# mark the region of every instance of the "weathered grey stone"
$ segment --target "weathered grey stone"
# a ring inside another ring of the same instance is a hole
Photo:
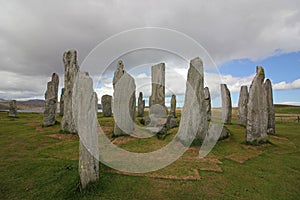
[[[14,118],[18,117],[17,106],[17,101],[15,100],[11,100],[9,103],[9,109],[8,116],[10,117],[14,117]]]
[[[207,117],[207,121],[211,121],[211,99],[210,92],[208,87],[205,87],[204,90],[204,94],[205,98],[204,96],[206,108]]]
[[[191,60],[187,78],[186,87],[185,100],[180,122],[178,134],[179,139],[185,143],[189,143],[195,138],[199,138],[204,139],[207,134],[208,127],[206,109],[204,98],[204,79],[203,64],[200,58],[197,57]]]
[[[50,126],[55,125],[56,121],[56,115],[58,96],[59,77],[56,73],[53,73],[52,75],[52,79],[47,84],[47,89],[45,93],[45,101],[44,120],[44,126]]]
[[[165,63],[162,63],[152,66],[151,70],[152,82],[152,93],[149,99],[149,107],[151,107],[153,105],[158,104],[162,106],[165,106]]]
[[[247,122],[247,112],[248,108],[247,107],[249,95],[247,86],[242,86],[240,90],[239,100],[238,104],[237,121],[239,125],[243,125],[246,126]]]
[[[222,104],[222,122],[226,124],[230,124],[231,123],[232,113],[232,108],[231,97],[229,89],[228,89],[226,84],[221,84],[221,88]]]
[[[226,127],[219,124],[210,124],[210,129],[209,127],[208,135],[209,139],[217,141],[215,140],[221,140],[229,137],[230,136],[230,132],[229,131]]]
[[[138,117],[144,117],[145,100],[143,100],[143,93],[141,92],[139,93],[138,102]]]
[[[171,105],[170,116],[171,114],[174,118],[178,117],[176,115],[176,96],[177,95],[173,94],[171,100]]]
[[[63,116],[64,108],[64,96],[65,88],[62,88],[61,92],[60,101],[60,116]]]
[[[118,64],[117,69],[114,74],[113,83],[114,92],[113,96],[114,96],[113,110],[115,123],[114,130],[114,135],[116,136],[125,134],[129,134],[133,133],[134,129],[135,118],[136,106],[136,100],[135,93],[136,87],[135,83],[134,78],[124,71],[124,65],[122,61],[119,61]]]
[[[89,182],[97,181],[99,178],[99,157],[98,134],[98,126],[97,113],[98,109],[97,102],[98,104],[97,94],[93,90],[93,82],[86,72],[79,72],[76,76],[74,82],[73,105],[74,121],[78,130],[80,140],[79,145],[79,172],[82,188],[85,188]]]
[[[108,95],[103,95],[101,99],[102,111],[103,118],[104,117],[111,117],[112,115],[112,96]]]
[[[267,132],[269,134],[275,135],[275,112],[273,102],[273,98],[272,85],[270,80],[268,79],[267,79],[264,84],[265,89],[266,103],[266,107],[268,115]]]
[[[73,102],[72,96],[74,84],[74,79],[77,75],[79,71],[79,67],[77,63],[77,52],[74,50],[69,50],[64,53],[63,58],[65,72],[64,77],[64,86],[65,90],[64,95],[64,114],[62,119],[61,128],[62,130],[70,132],[77,132],[76,126],[75,126],[73,113],[72,108],[72,100]]]
[[[256,74],[251,84],[249,94],[247,118],[246,135],[246,141],[251,143],[255,142],[259,143],[260,142],[265,142],[267,139],[267,130],[268,114],[266,108],[266,98],[264,86],[264,82],[265,76],[263,67],[257,65],[256,70]]]

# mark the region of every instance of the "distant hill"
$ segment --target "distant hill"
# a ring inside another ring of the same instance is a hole
[[[21,101],[17,101],[17,106],[19,110],[43,110],[44,108],[44,102],[46,101],[37,99],[31,99],[33,100]],[[0,110],[8,110],[9,108],[9,102],[8,100],[0,99]]]

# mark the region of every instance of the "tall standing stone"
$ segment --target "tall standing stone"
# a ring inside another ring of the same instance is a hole
[[[101,99],[102,111],[103,118],[104,117],[111,117],[112,115],[112,96],[108,95],[103,95]]]
[[[174,117],[176,118],[177,117],[176,114],[176,96],[177,95],[173,94],[171,100],[171,110],[170,114]]]
[[[249,142],[254,142],[258,143],[261,142],[265,142],[267,139],[267,132],[268,114],[266,108],[266,97],[265,93],[264,82],[265,76],[263,67],[257,65],[256,70],[256,74],[251,84],[249,93],[248,108],[247,116],[246,137],[246,141]]]
[[[184,105],[182,112],[178,135],[179,138],[186,143],[191,142],[193,138],[197,138],[204,139],[208,131],[208,127],[206,109],[204,97],[204,79],[203,64],[202,60],[198,57],[197,57],[190,61],[190,66],[188,72]]]
[[[74,84],[74,79],[77,75],[79,71],[79,67],[77,63],[77,52],[74,50],[69,50],[64,53],[63,58],[65,72],[64,77],[64,86],[65,90],[64,95],[64,114],[62,120],[61,129],[65,131],[72,132],[77,132],[76,126],[75,125],[73,113],[72,108],[72,100],[73,102],[72,96]]]
[[[9,103],[9,109],[8,116],[10,117],[14,117],[14,118],[18,117],[17,106],[17,101],[15,100],[11,100]]]
[[[143,100],[143,93],[141,92],[139,93],[138,102],[138,117],[144,117],[145,100]]]
[[[124,65],[122,61],[118,61],[117,69],[114,73],[113,84],[114,91],[113,95],[114,97],[113,110],[115,123],[114,130],[114,135],[116,136],[126,134],[131,134],[134,130],[135,117],[136,107],[136,100],[135,93],[136,87],[135,83],[134,78],[127,73],[124,69]]]
[[[153,105],[158,104],[162,106],[165,106],[165,63],[162,63],[152,66],[151,70],[152,82],[152,93],[149,100],[149,107],[151,107]]]
[[[267,133],[270,134],[274,135],[275,133],[275,112],[273,102],[273,98],[272,85],[270,80],[268,79],[267,79],[264,84],[265,89],[266,103],[267,104],[266,107],[268,115]]]
[[[63,116],[64,110],[64,96],[65,88],[62,88],[61,92],[60,101],[60,116]]]
[[[55,73],[52,74],[52,79],[47,84],[47,89],[45,93],[45,101],[44,120],[44,124],[43,124],[45,127],[55,125],[56,121],[56,114],[58,98],[58,92],[59,80],[59,76]]]
[[[237,122],[239,125],[243,125],[246,126],[247,122],[247,115],[248,107],[247,107],[249,95],[247,85],[246,87],[245,85],[241,87],[239,97],[238,107],[237,118]]]
[[[98,126],[97,113],[98,109],[97,102],[98,104],[97,94],[93,90],[93,82],[86,72],[79,72],[75,78],[74,83],[73,103],[74,121],[78,130],[78,134],[80,139],[79,144],[79,172],[82,188],[85,188],[89,182],[93,182],[99,180],[99,157],[98,134]]]
[[[228,89],[226,84],[221,84],[221,88],[222,104],[222,122],[226,124],[230,124],[231,123],[232,113],[232,108],[231,97],[229,89]]]
[[[206,108],[207,117],[207,121],[211,121],[211,99],[210,92],[208,87],[205,87],[204,90],[204,94],[205,98],[204,96]]]

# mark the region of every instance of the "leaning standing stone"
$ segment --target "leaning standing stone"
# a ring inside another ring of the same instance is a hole
[[[211,121],[211,99],[210,92],[208,87],[205,87],[204,90],[205,101],[206,109],[207,117],[207,121]]]
[[[182,112],[180,124],[178,132],[178,136],[183,143],[190,143],[195,138],[199,138],[204,139],[207,134],[208,130],[207,116],[206,112],[206,108],[204,100],[204,79],[203,64],[200,58],[197,57],[190,61],[190,67],[188,73],[186,85],[186,89],[184,105]]]
[[[58,96],[59,77],[56,73],[53,73],[52,75],[52,79],[47,85],[47,89],[45,95],[45,101],[44,120],[44,124],[42,124],[46,127],[55,125],[56,121],[56,115]]]
[[[267,79],[264,84],[265,90],[267,109],[268,116],[267,133],[270,134],[274,135],[275,133],[275,112],[273,102],[273,98],[272,85],[270,80],[268,79]]]
[[[144,117],[144,115],[145,101],[143,99],[143,93],[141,92],[139,93],[138,102],[138,117]]]
[[[97,94],[93,90],[93,82],[86,72],[79,72],[75,80],[74,90],[73,97],[74,119],[78,132],[80,140],[79,145],[79,172],[82,188],[84,188],[91,182],[97,181],[99,178],[99,157],[98,134],[98,126],[97,113],[98,109],[97,102],[98,104]]]
[[[70,50],[66,52],[65,52],[63,56],[64,67],[65,71],[64,78],[64,86],[65,90],[64,95],[64,110],[61,127],[62,130],[70,132],[77,132],[76,126],[75,126],[73,113],[72,108],[72,103],[73,99],[72,98],[74,83],[74,79],[77,75],[79,71],[79,67],[77,63],[77,52],[74,50]]]
[[[136,87],[135,83],[134,78],[127,73],[124,69],[124,65],[122,61],[119,61],[118,64],[117,69],[114,74],[113,83],[114,92],[113,94],[114,98],[113,109],[115,123],[114,130],[114,136],[125,135],[133,133],[134,129],[135,118],[136,106],[136,100],[135,93]]]
[[[249,95],[247,86],[242,86],[240,90],[239,100],[238,104],[237,121],[239,125],[243,125],[246,126],[247,122],[247,112],[248,108],[247,107]]]
[[[222,122],[226,124],[230,124],[231,123],[232,113],[232,108],[231,97],[229,89],[228,89],[226,84],[221,84],[221,88],[222,104]]]
[[[15,100],[11,100],[9,103],[9,111],[8,116],[11,117],[16,118],[18,117],[17,106],[17,101]]]
[[[256,142],[254,143],[265,142],[267,139],[267,131],[268,115],[266,107],[267,107],[266,100],[265,90],[264,86],[264,82],[265,76],[263,67],[257,65],[256,70],[256,74],[251,84],[250,88],[248,104],[247,120],[246,135],[246,141],[251,143]]]
[[[103,95],[101,99],[102,111],[103,118],[104,117],[111,117],[112,115],[112,96],[108,95]]]

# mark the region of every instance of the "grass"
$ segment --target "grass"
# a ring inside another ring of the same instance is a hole
[[[300,193],[300,136],[299,132],[300,124],[294,121],[283,122],[279,120],[276,125],[277,135],[268,137],[271,144],[265,144],[258,146],[252,146],[244,144],[245,134],[245,128],[236,124],[236,115],[234,111],[232,124],[225,126],[232,132],[230,137],[218,143],[205,159],[198,159],[199,145],[195,144],[179,159],[167,167],[154,172],[143,174],[119,174],[122,173],[100,164],[100,181],[92,184],[85,190],[80,192],[79,186],[78,165],[78,136],[70,134],[60,134],[60,124],[50,127],[42,128],[42,114],[19,114],[19,119],[8,118],[6,113],[0,113],[0,199],[299,199]],[[122,148],[134,152],[150,152],[161,148],[169,143],[177,132],[178,127],[168,131],[168,135],[164,140],[160,140],[155,137],[140,139],[125,137],[111,138]],[[97,117],[107,136],[111,137],[113,133],[113,117],[103,118],[101,114]],[[281,114],[299,114],[298,107],[294,109],[284,108],[275,109]],[[58,117],[58,123],[62,119]]]

